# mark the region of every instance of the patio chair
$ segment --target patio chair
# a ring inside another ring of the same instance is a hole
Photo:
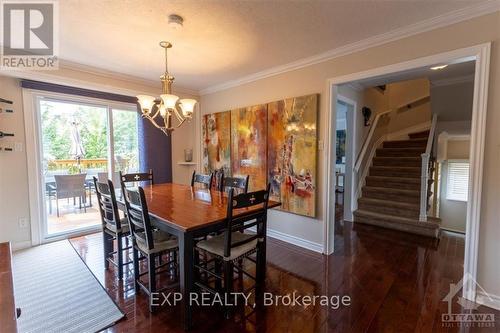
[[[59,210],[59,199],[62,199],[79,198],[79,209],[83,208],[82,207],[82,201],[85,213],[86,211],[86,187],[85,185],[86,173],[81,174],[69,175],[54,175],[56,186],[55,190],[56,202],[57,217],[60,217]]]

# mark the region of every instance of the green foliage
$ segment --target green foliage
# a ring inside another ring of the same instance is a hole
[[[42,121],[41,125],[44,157],[46,161],[75,158],[71,154],[72,140],[71,123],[76,120],[85,152],[83,159],[92,159],[107,158],[108,153],[107,122],[107,113],[105,108],[85,105],[76,105],[67,103],[41,100],[40,104]],[[113,110],[113,119],[114,148],[118,170],[125,170],[131,168],[137,168],[138,164],[137,157],[138,148],[137,125],[137,113],[128,111]]]

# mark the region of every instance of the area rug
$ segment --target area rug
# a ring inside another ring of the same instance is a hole
[[[64,240],[19,251],[13,254],[13,266],[16,307],[21,308],[22,313],[18,320],[18,332],[22,333],[33,332],[66,332],[98,332],[112,325],[122,318],[124,314],[109,296],[67,240]]]

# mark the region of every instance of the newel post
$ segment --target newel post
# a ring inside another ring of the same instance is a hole
[[[422,163],[421,170],[421,178],[420,201],[420,210],[419,221],[423,222],[427,222],[427,193],[428,189],[429,169],[428,169],[430,154],[428,153],[422,153],[421,156]]]

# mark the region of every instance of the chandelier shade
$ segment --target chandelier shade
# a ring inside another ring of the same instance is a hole
[[[138,95],[136,96],[141,108],[142,117],[147,119],[157,128],[163,131],[164,134],[168,135],[176,128],[180,127],[186,120],[188,121],[193,118],[194,108],[197,102],[195,99],[180,99],[177,95],[172,94],[171,87],[175,79],[168,71],[168,49],[172,47],[171,43],[163,41],[159,44],[165,51],[165,72],[160,77],[162,85],[162,93],[159,99],[148,95]],[[177,120],[177,124],[174,128],[172,119],[174,116]]]

